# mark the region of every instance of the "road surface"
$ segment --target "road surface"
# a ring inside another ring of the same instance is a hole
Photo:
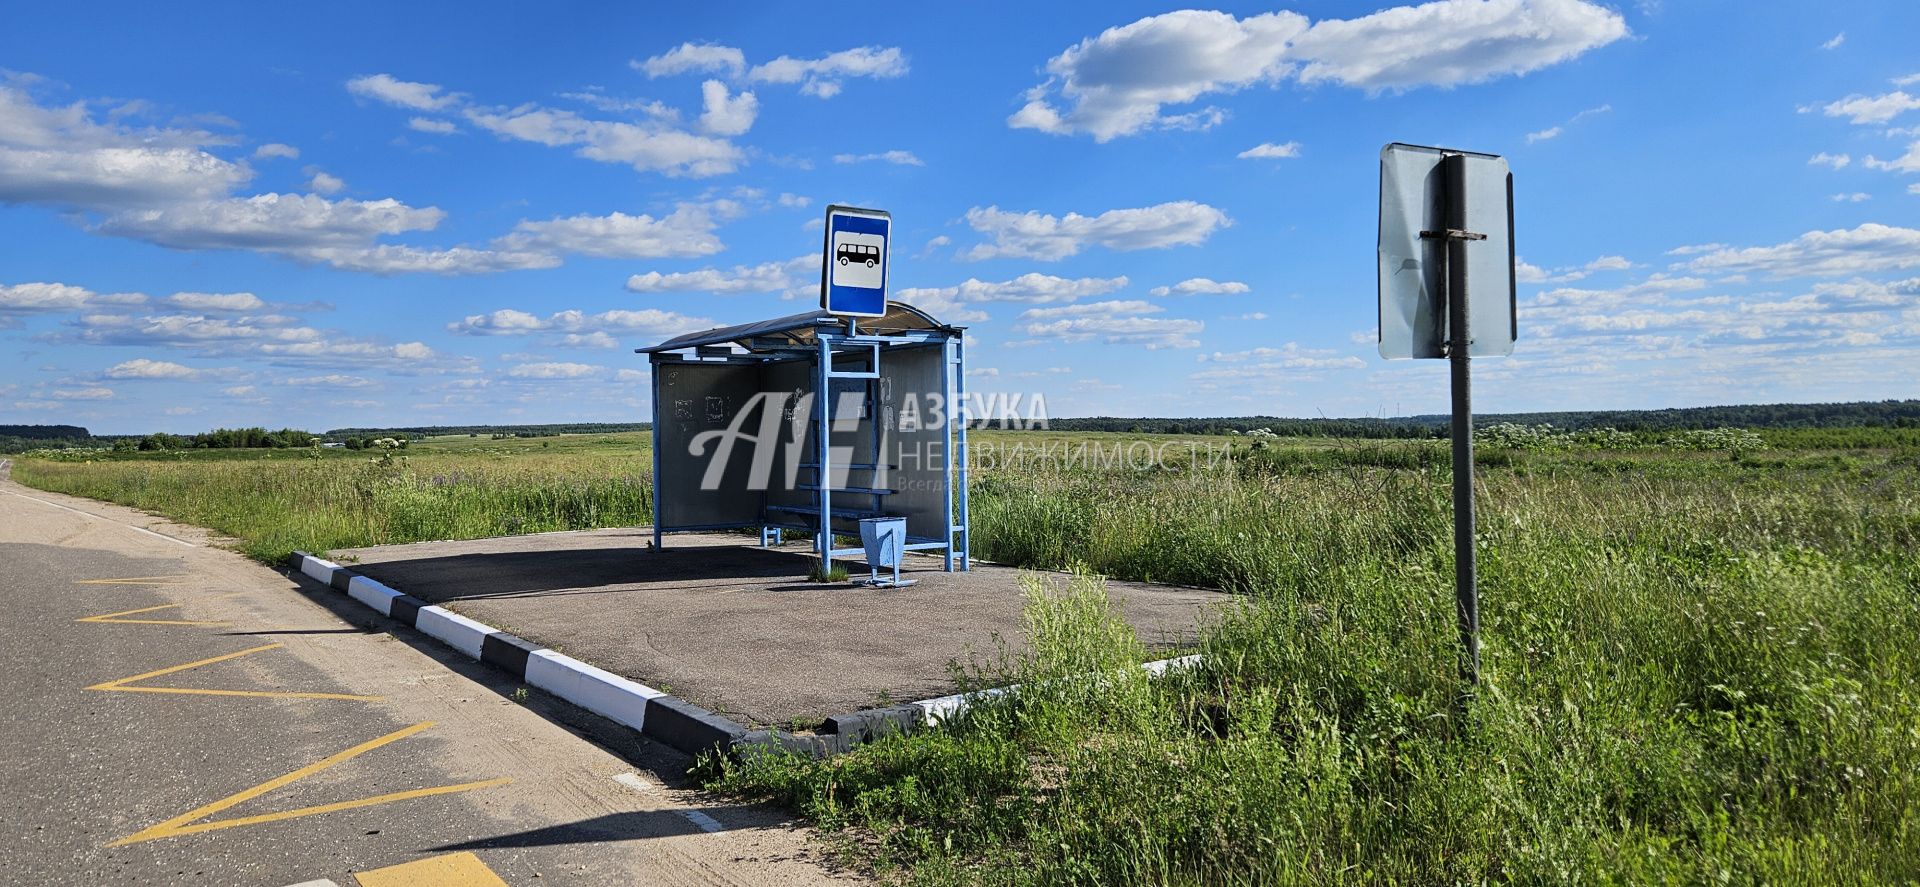
[[[207,533],[124,508],[20,487],[0,476],[0,615],[7,630],[0,657],[8,694],[0,741],[0,884],[383,885],[813,884],[851,882],[777,812],[697,794],[680,777],[686,758],[501,677],[316,586],[224,551]]]

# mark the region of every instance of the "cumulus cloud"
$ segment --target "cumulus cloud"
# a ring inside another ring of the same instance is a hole
[[[1163,306],[1139,300],[1115,300],[1109,301],[1035,308],[1022,312],[1020,330],[1036,341],[1082,342],[1095,341],[1105,344],[1139,346],[1150,350],[1197,347],[1199,343],[1194,337],[1204,330],[1204,323],[1197,320],[1151,316],[1165,311]]]
[[[609,368],[585,364],[568,362],[537,362],[519,364],[509,369],[506,374],[513,379],[534,380],[570,380],[602,378],[610,374]]]
[[[36,282],[0,286],[0,319],[9,314],[32,314],[76,310],[86,306],[96,298],[96,294],[85,288],[57,283]]]
[[[702,83],[703,106],[700,122],[702,129],[709,133],[722,136],[735,136],[744,134],[750,129],[757,115],[758,103],[753,93],[747,91],[731,96],[726,85],[719,80],[709,80]]]
[[[818,282],[820,256],[816,253],[784,261],[768,262],[750,266],[742,265],[727,269],[706,268],[690,272],[661,273],[654,271],[630,276],[626,284],[628,291],[644,293],[661,292],[701,292],[725,295],[784,292],[811,284],[817,286]]]
[[[188,380],[198,378],[202,375],[201,371],[181,364],[167,361],[158,361],[145,358],[138,358],[115,365],[102,373],[106,378],[120,380]]]
[[[994,242],[975,246],[962,257],[974,260],[1005,257],[1055,261],[1073,256],[1090,244],[1121,251],[1203,244],[1215,231],[1232,223],[1223,211],[1195,201],[1177,201],[1141,208],[1110,210],[1091,217],[1069,212],[1064,218],[1032,211],[1021,213],[1004,211],[995,206],[970,209],[965,218],[973,229],[989,236]]]
[[[53,396],[61,400],[103,400],[115,397],[115,393],[111,388],[93,386],[95,387],[87,387],[56,389],[52,391]]]
[[[1346,369],[1364,369],[1368,364],[1359,357],[1340,354],[1337,350],[1304,346],[1297,342],[1288,342],[1278,347],[1264,346],[1236,352],[1216,352],[1200,355],[1200,362],[1210,364],[1209,368],[1190,374],[1189,378],[1202,388],[1207,389],[1310,378],[1318,371]]]
[[[1157,287],[1150,290],[1150,294],[1157,297],[1172,295],[1198,295],[1241,294],[1250,292],[1250,286],[1242,282],[1232,281],[1219,282],[1208,278],[1197,277],[1184,280],[1174,285]]]
[[[636,70],[643,71],[650,79],[691,72],[727,74],[737,78],[745,71],[746,65],[743,52],[736,48],[712,44],[696,44],[688,42],[665,53],[642,61],[634,61],[629,64]]]
[[[1823,276],[1855,274],[1920,267],[1920,230],[1867,222],[1853,229],[1807,232],[1788,242],[1771,246],[1740,248],[1724,247],[1706,252],[1688,262],[1685,267],[1695,271],[1728,274],[1762,274],[1774,277]]]
[[[266,307],[266,303],[253,294],[244,292],[223,294],[188,292],[181,292],[168,296],[164,301],[168,304],[185,310],[201,312],[235,312],[256,311]]]
[[[337,193],[345,188],[345,182],[341,179],[322,171],[315,171],[309,181],[308,189],[313,192],[324,195],[331,195]]]
[[[463,112],[469,122],[502,138],[516,139],[554,147],[574,147],[577,156],[602,162],[627,165],[640,172],[657,172],[670,176],[706,177],[733,172],[744,158],[744,151],[726,139],[693,134],[654,120],[643,123],[589,119],[571,111],[527,105],[511,108],[469,108]],[[741,108],[734,106],[733,117],[722,116],[723,123],[737,123]]]
[[[844,153],[834,155],[834,162],[841,164],[852,164],[868,162],[881,162],[898,165],[923,166],[924,164],[917,156],[908,151],[895,149],[877,153],[858,154]]]
[[[411,117],[407,124],[410,129],[420,132],[441,135],[458,134],[460,130],[457,125],[450,121],[438,119],[421,117]]]
[[[338,373],[313,376],[288,378],[280,380],[279,384],[291,386],[338,389],[360,389],[376,387],[377,383],[365,377]]]
[[[1191,103],[1208,94],[1227,93],[1259,84],[1274,85],[1291,78],[1307,84],[1325,81],[1372,91],[1429,86],[1450,86],[1525,73],[1568,60],[1628,35],[1624,20],[1614,11],[1585,0],[1437,0],[1419,5],[1390,8],[1358,19],[1311,21],[1300,13],[1282,11],[1239,18],[1220,11],[1182,10],[1144,18],[1079,42],[1045,64],[1048,80],[1028,91],[1025,105],[1008,119],[1009,126],[1059,134],[1087,133],[1100,142],[1150,129],[1191,125],[1185,114],[1163,115],[1164,106]]]
[[[1837,155],[1824,152],[1820,152],[1808,159],[1808,165],[1826,166],[1836,170],[1846,167],[1851,161],[1850,155],[1843,153]]]
[[[505,336],[563,332],[570,340],[564,344],[604,347],[614,333],[662,337],[668,337],[691,331],[711,328],[716,325],[712,320],[656,309],[629,310],[619,309],[591,314],[577,310],[556,312],[544,318],[517,309],[501,309],[487,314],[471,315],[446,327],[449,332],[460,335]]]
[[[544,221],[521,221],[511,233],[495,241],[495,248],[506,252],[563,253],[608,258],[648,258],[704,256],[719,252],[724,248],[715,230],[719,221],[713,205],[684,204],[658,219],[646,214],[632,215],[616,212],[603,216],[581,215]]]
[[[1862,162],[1865,167],[1878,170],[1907,173],[1920,172],[1920,142],[1913,142],[1905,154],[1891,160],[1881,160],[1872,155],[1867,156]]]
[[[814,59],[799,59],[783,55],[769,62],[753,67],[748,74],[749,79],[758,82],[782,84],[801,83],[801,93],[828,99],[841,91],[843,80],[851,78],[887,79],[900,77],[908,73],[908,60],[899,48],[868,46],[833,53]]]
[[[1105,278],[1089,277],[1074,279],[1036,273],[1027,273],[1006,281],[992,282],[971,278],[958,285],[935,288],[906,288],[897,293],[898,299],[927,311],[934,316],[949,322],[976,322],[988,319],[986,314],[968,307],[974,302],[1019,302],[1042,304],[1076,301],[1080,298],[1103,295],[1126,287],[1130,281],[1124,276]]]
[[[1235,156],[1239,159],[1281,159],[1298,157],[1300,146],[1296,140],[1280,144],[1270,143],[1263,143],[1243,151]]]
[[[1821,50],[1833,50],[1838,48],[1843,45],[1846,39],[1846,33],[1842,31],[1820,45]]]
[[[1896,91],[1876,96],[1853,94],[1824,105],[1821,109],[1826,116],[1848,118],[1851,123],[1862,125],[1872,125],[1883,124],[1908,111],[1920,108],[1920,99],[1901,91]]]
[[[457,104],[463,99],[459,94],[447,92],[440,85],[400,80],[388,74],[382,73],[359,77],[348,81],[346,85],[348,92],[356,96],[403,108],[421,111],[439,111]]]
[[[94,121],[85,103],[75,103],[62,107],[41,107],[22,89],[0,82],[0,203],[41,204],[63,209],[110,210],[222,196],[251,179],[254,173],[246,164],[227,161],[204,149],[222,140],[208,133],[177,129],[133,129],[112,118],[104,123]]]
[[[271,159],[275,158],[296,159],[301,155],[298,149],[292,146],[280,143],[267,143],[259,146],[253,153],[254,159]]]

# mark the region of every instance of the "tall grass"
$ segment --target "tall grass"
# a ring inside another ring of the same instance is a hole
[[[709,764],[714,786],[779,799],[847,838],[851,851],[888,872],[924,883],[1905,883],[1920,872],[1920,595],[1920,487],[1911,455],[1872,464],[1647,457],[1636,472],[1569,459],[1525,460],[1487,475],[1482,497],[1484,683],[1470,695],[1457,676],[1444,473],[1370,468],[1097,479],[1072,471],[986,479],[974,527],[982,548],[1047,564],[1076,560],[1100,571],[1227,582],[1248,593],[1204,635],[1204,666],[1154,682],[1117,667],[1140,651],[1091,578],[1060,592],[1035,591],[1029,609],[1031,650],[982,678],[1036,689],[982,705],[949,729],[879,742],[832,761],[770,756]],[[1111,676],[1098,682],[1061,679],[1087,671]]]
[[[1264,447],[1228,464],[1167,470],[1049,467],[978,471],[972,511],[975,552],[994,560],[1084,572],[1069,588],[1030,587],[1028,649],[968,678],[974,684],[1022,683],[1030,690],[984,703],[947,728],[878,742],[827,762],[771,755],[705,765],[714,788],[780,800],[844,838],[848,852],[893,876],[924,883],[1067,884],[1152,883],[1912,883],[1920,872],[1920,460],[1912,449],[1742,452],[1487,452],[1478,490],[1485,649],[1483,683],[1470,694],[1455,669],[1447,464],[1433,442]],[[415,455],[404,465],[349,460],[78,464],[22,459],[15,475],[32,485],[123,501],[240,535],[253,553],[647,521],[644,454],[587,451]],[[1144,649],[1105,597],[1096,574],[1230,588],[1242,594],[1201,636],[1202,667],[1148,681],[1127,667]]]
[[[651,487],[644,455],[518,455],[430,454],[402,458],[134,459],[91,462],[22,460],[14,468],[15,478],[30,486],[107,500],[166,515],[236,537],[246,554],[275,563],[294,550],[320,551],[393,543],[649,524],[652,516]]]

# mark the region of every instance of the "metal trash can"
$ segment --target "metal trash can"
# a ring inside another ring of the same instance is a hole
[[[864,584],[874,587],[898,587],[913,584],[914,580],[901,580],[900,569],[906,546],[906,519],[902,517],[879,517],[860,519],[860,536],[870,570],[870,578]],[[893,574],[891,581],[880,579],[879,570],[884,567],[891,569]]]

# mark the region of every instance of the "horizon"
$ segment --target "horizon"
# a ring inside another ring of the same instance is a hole
[[[0,42],[0,231],[14,247],[0,281],[0,335],[20,355],[0,373],[0,424],[74,424],[111,436],[231,428],[647,423],[648,363],[629,351],[691,330],[781,316],[815,304],[825,206],[877,206],[894,216],[893,297],[968,328],[972,390],[1043,395],[1056,419],[1411,418],[1446,413],[1445,362],[1382,361],[1374,346],[1378,151],[1392,141],[1501,153],[1515,174],[1519,336],[1512,358],[1475,360],[1475,409],[1487,415],[1911,400],[1920,323],[1920,69],[1904,36],[1920,32],[1920,8],[1888,1],[1809,10],[1550,0],[1441,0],[1423,4],[1218,4],[1222,12],[1133,4],[1020,10],[1017,33],[994,28],[1001,6],[955,21],[909,9],[870,10],[859,32],[802,11],[599,9],[592,16],[508,7],[257,9],[216,19],[127,4],[105,26],[44,9],[21,10]],[[1419,31],[1429,52],[1394,42]]]

